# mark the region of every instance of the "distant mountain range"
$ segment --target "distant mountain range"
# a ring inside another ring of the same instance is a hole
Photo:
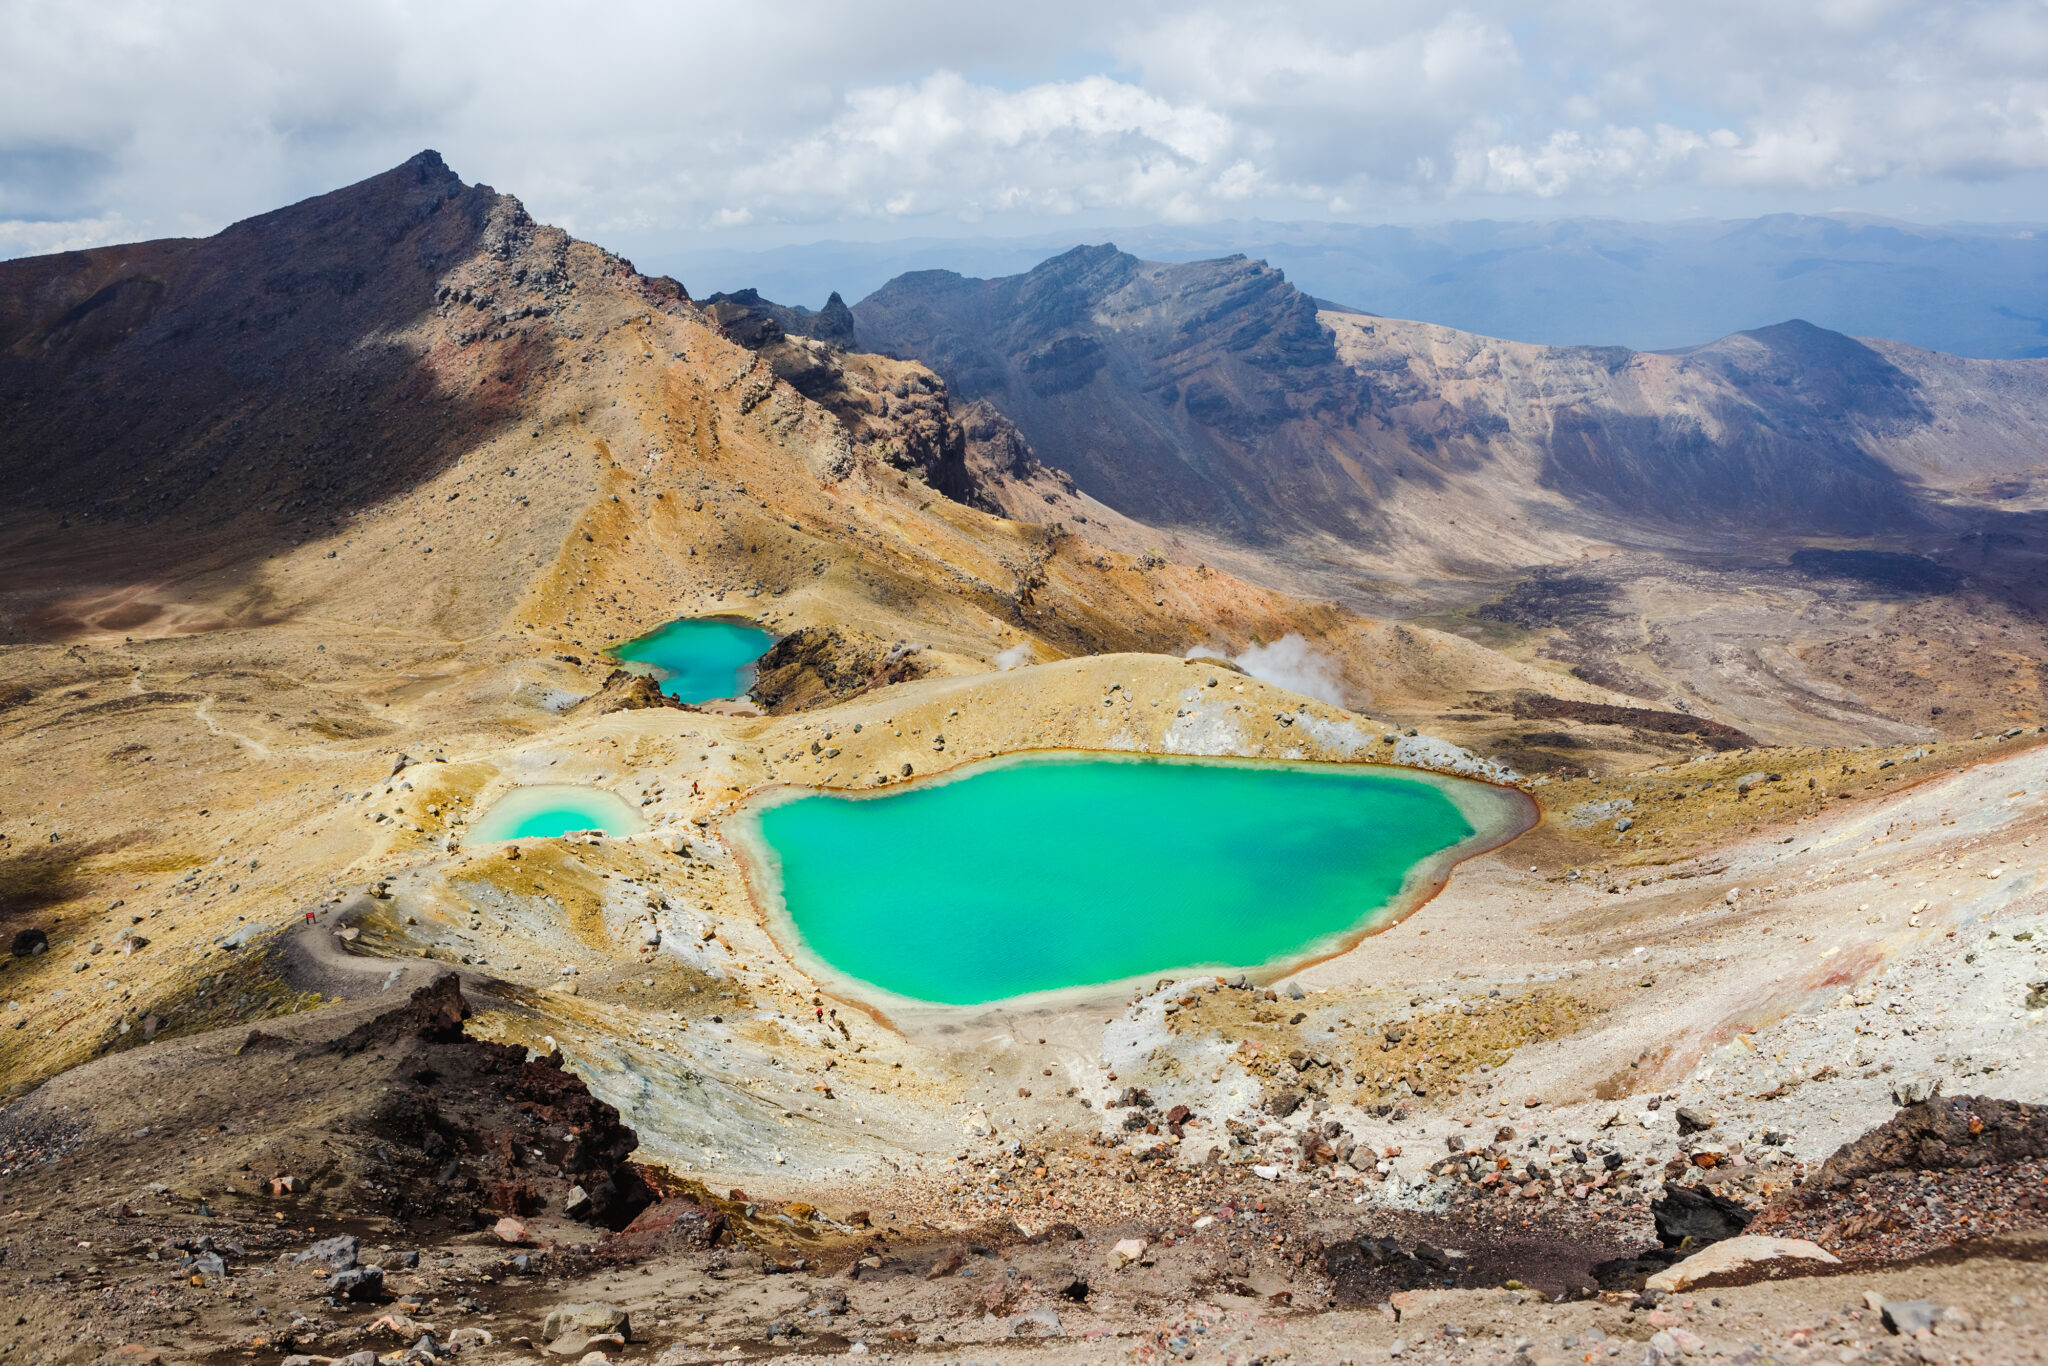
[[[819,306],[833,290],[857,299],[907,271],[940,268],[986,278],[1020,273],[1080,242],[1111,240],[1145,260],[1180,262],[1240,253],[1270,263],[1311,296],[1383,315],[1437,323],[1489,337],[1556,345],[1621,345],[1640,350],[1671,349],[1797,317],[1848,335],[1881,337],[1961,356],[2011,358],[2048,355],[2048,229],[2025,226],[1930,226],[1862,217],[1783,214],[1748,220],[1656,223],[1581,218],[1539,223],[1476,221],[1410,227],[1317,223],[1231,222],[1183,227],[1122,228],[1037,237],[820,243],[753,252],[680,247],[652,261],[699,294],[752,286],[771,298]]]
[[[1106,245],[1074,249],[1021,275],[982,281],[939,270],[905,274],[853,307],[858,345],[926,363],[963,399],[984,401],[1012,420],[1041,460],[1072,475],[1082,490],[1132,518],[1210,536],[1300,566],[1349,562],[1383,575],[1478,576],[1576,555],[1587,539],[1698,546],[1804,536],[1875,537],[1949,530],[2038,508],[2048,487],[2048,360],[1971,360],[1785,320],[1677,352],[1539,346],[1320,306],[1266,263],[1244,258],[1158,264]]]

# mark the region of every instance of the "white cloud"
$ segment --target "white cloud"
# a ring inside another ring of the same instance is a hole
[[[1008,91],[970,82],[956,72],[939,71],[914,84],[854,90],[841,113],[820,130],[780,149],[762,164],[738,169],[733,182],[736,194],[783,216],[803,215],[821,197],[852,216],[904,217],[944,211],[971,218],[1021,212],[1064,214],[1086,209],[1129,208],[1170,215],[1177,204],[1243,196],[1247,168],[1228,159],[1239,137],[1228,118],[1197,105],[1178,105],[1129,83],[1099,75]]]
[[[138,234],[128,220],[116,213],[95,218],[70,220],[0,220],[0,259],[71,251],[135,240]]]
[[[1476,142],[1459,149],[1449,185],[1453,191],[1480,190],[1495,195],[1549,198],[1590,189],[1605,193],[1641,187],[1673,177],[1711,144],[1706,136],[1661,124],[1652,130],[1633,127],[1607,127],[1590,136],[1574,130],[1554,130],[1541,146],[1530,148],[1502,142]]]
[[[853,9],[816,0],[751,5],[623,0],[573,16],[533,0],[367,0],[351,6],[280,6],[248,0],[3,1],[7,36],[0,63],[0,252],[91,240],[94,231],[193,232],[376,172],[431,144],[463,174],[518,192],[542,216],[621,247],[704,231],[742,240],[851,225],[1026,224],[1243,215],[1465,213],[1564,203],[1620,211],[1661,190],[1690,202],[1746,195],[1836,195],[1880,186],[2012,184],[2038,203],[2048,166],[2048,7],[2037,0],[1724,0],[1709,13],[1623,0],[1474,0],[1447,12],[1422,0],[1246,0],[1229,6],[1140,0],[1124,7],[1051,0],[1017,8],[899,0]]]

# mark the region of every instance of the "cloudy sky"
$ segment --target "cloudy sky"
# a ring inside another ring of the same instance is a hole
[[[463,175],[517,194],[541,217],[628,252],[680,241],[756,246],[816,239],[1031,232],[1081,225],[1332,218],[1366,222],[1593,213],[1642,219],[1844,209],[1929,221],[2048,221],[2048,0],[1716,0],[1536,0],[1444,6],[1393,0],[1273,5],[1044,0],[1008,5],[800,0],[544,5],[518,0],[282,5],[273,0],[0,0],[0,256],[219,228],[227,221],[367,176],[432,145]]]

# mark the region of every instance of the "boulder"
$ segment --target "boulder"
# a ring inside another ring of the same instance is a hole
[[[1932,1098],[1940,1090],[1940,1083],[1924,1075],[1913,1075],[1895,1079],[1890,1090],[1894,1099],[1901,1107],[1923,1103]]]
[[[1923,1330],[1932,1329],[1939,1316],[1940,1310],[1930,1300],[1884,1301],[1881,1314],[1883,1325],[1894,1334],[1910,1337]]]
[[[378,1299],[383,1293],[383,1270],[375,1266],[366,1266],[338,1272],[329,1278],[327,1284],[328,1293],[337,1298],[358,1301],[370,1301]]]
[[[320,1264],[334,1271],[344,1271],[357,1266],[359,1242],[354,1236],[344,1234],[317,1241],[293,1260],[295,1265]]]
[[[614,1333],[627,1340],[631,1339],[630,1319],[627,1311],[617,1306],[598,1302],[577,1304],[562,1304],[549,1311],[545,1318],[542,1333],[543,1340],[552,1343],[572,1332],[579,1332],[587,1336]]]
[[[28,928],[15,933],[11,943],[11,952],[14,957],[20,958],[38,955],[46,952],[48,948],[47,932],[39,928]]]
[[[1108,1253],[1108,1264],[1112,1270],[1119,1270],[1142,1259],[1147,1249],[1147,1243],[1142,1239],[1132,1238],[1118,1241]]]
[[[1646,1288],[1670,1293],[1680,1291],[1705,1279],[1759,1263],[1783,1259],[1803,1259],[1838,1265],[1840,1259],[1808,1240],[1744,1235],[1732,1237],[1713,1243],[1704,1250],[1648,1278]]]
[[[594,1356],[603,1361],[610,1361],[603,1355],[606,1348],[623,1351],[626,1342],[617,1333],[587,1335],[579,1331],[571,1330],[562,1337],[544,1347],[545,1353],[551,1356],[579,1357],[581,1361],[588,1361]],[[772,1324],[769,1336],[775,1336]]]
[[[1049,1306],[1040,1306],[1013,1317],[1009,1323],[1009,1334],[1014,1337],[1054,1337],[1063,1335],[1063,1326],[1057,1313]]]
[[[1755,1213],[1749,1208],[1708,1189],[1674,1184],[1666,1187],[1665,1195],[1653,1202],[1652,1211],[1658,1238],[1666,1248],[1684,1247],[1688,1250],[1734,1237],[1742,1232]]]

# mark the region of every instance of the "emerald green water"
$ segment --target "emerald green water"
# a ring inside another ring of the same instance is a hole
[[[808,795],[759,809],[756,854],[804,946],[833,969],[900,996],[936,1003],[967,1004],[1196,966],[1253,966],[1306,951],[1361,927],[1398,899],[1412,870],[1475,836],[1475,825],[1437,782],[1353,767],[1056,756],[1003,761],[956,780],[874,796]]]
[[[745,623],[720,619],[682,619],[612,648],[610,654],[631,670],[652,675],[663,693],[684,702],[694,703],[737,696],[748,687],[750,667],[776,642],[772,634]]]
[[[629,803],[610,791],[567,784],[545,784],[515,789],[499,800],[479,819],[467,837],[470,842],[489,842],[557,836],[574,831],[597,829],[612,835],[627,835],[646,830],[646,823]]]

